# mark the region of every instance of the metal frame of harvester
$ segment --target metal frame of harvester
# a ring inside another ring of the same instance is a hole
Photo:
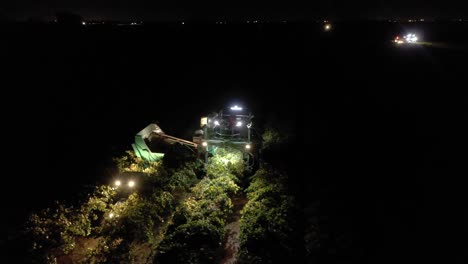
[[[200,129],[196,130],[192,142],[165,134],[159,126],[155,124],[151,124],[135,135],[135,141],[132,147],[137,156],[149,162],[154,162],[163,158],[168,146],[176,143],[184,145],[197,151],[200,156],[204,156],[205,163],[209,156],[216,154],[216,150],[220,147],[229,147],[238,149],[242,151],[245,162],[248,167],[252,166],[254,161],[252,153],[251,131],[253,115],[245,109],[236,105],[232,107],[226,108],[220,111],[201,118]]]
[[[236,148],[242,151],[246,164],[249,165],[253,162],[251,151],[252,146],[251,137],[251,131],[253,115],[245,109],[236,105],[232,107],[223,109],[217,113],[213,113],[207,116],[201,118],[201,129],[196,131],[193,140],[196,143],[202,145],[205,156],[205,161],[207,161],[209,155],[215,155],[216,151],[218,147],[227,147]]]

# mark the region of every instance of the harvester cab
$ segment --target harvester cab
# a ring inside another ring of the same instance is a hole
[[[201,128],[194,133],[193,141],[201,146],[202,150],[205,154],[205,159],[206,161],[209,155],[215,155],[216,151],[219,147],[229,147],[236,148],[242,151],[247,165],[251,166],[253,162],[253,156],[251,152],[252,145],[251,138],[251,129],[253,125],[252,120],[254,116],[246,109],[236,105],[223,109],[216,113],[211,114],[201,118]]]

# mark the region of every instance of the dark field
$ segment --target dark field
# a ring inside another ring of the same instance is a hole
[[[16,162],[5,164],[14,171],[3,176],[12,192],[4,193],[3,208],[2,245],[14,236],[30,211],[46,207],[54,200],[71,200],[86,192],[96,183],[105,183],[112,175],[111,158],[130,148],[134,135],[152,121],[157,121],[167,134],[190,139],[202,115],[214,111],[235,100],[250,108],[259,126],[267,120],[273,120],[294,137],[294,144],[282,151],[284,159],[276,161],[291,173],[290,184],[302,208],[318,202],[322,242],[317,257],[322,263],[416,263],[435,259],[448,263],[462,263],[462,254],[466,249],[467,194],[464,179],[467,175],[468,67],[468,24],[459,22],[407,24],[368,22],[335,23],[333,31],[323,33],[321,25],[313,23],[220,25],[195,24],[177,25],[147,25],[139,27],[97,26],[70,28],[51,25],[3,25],[0,58],[4,67],[2,71],[3,111],[11,125],[2,127],[9,145],[4,151]],[[423,41],[433,44],[398,47],[390,42],[396,34],[409,30],[419,33]]]

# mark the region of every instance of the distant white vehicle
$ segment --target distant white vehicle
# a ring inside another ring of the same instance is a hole
[[[398,36],[397,35],[393,41],[394,42],[397,44],[404,44],[409,43],[407,44],[417,43],[418,39],[418,38],[415,34],[411,33],[402,37]]]

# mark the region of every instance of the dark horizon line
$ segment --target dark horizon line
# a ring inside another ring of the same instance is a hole
[[[468,22],[468,18],[463,17],[441,18],[418,17],[398,18],[364,18],[360,17],[352,18],[322,18],[300,19],[293,19],[289,18],[279,19],[269,19],[261,20],[257,18],[247,19],[178,19],[174,20],[142,19],[89,19],[81,17],[83,22],[96,23],[100,22],[113,24],[114,23],[130,23],[134,22],[143,24],[147,23],[152,24],[179,24],[183,23],[192,24],[217,23],[221,22],[228,24],[256,24],[279,23],[323,23],[328,21],[333,22],[343,22],[364,21],[387,22],[421,23],[422,22]],[[0,17],[0,22],[26,23],[30,22],[45,23],[55,23],[56,19],[41,17],[34,17],[19,19],[15,19]]]

